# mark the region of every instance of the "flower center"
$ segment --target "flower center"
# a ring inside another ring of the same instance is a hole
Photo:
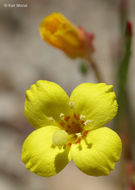
[[[82,115],[80,116],[75,113],[73,113],[73,116],[65,116],[64,118],[64,114],[62,114],[60,115],[62,122],[61,120],[60,124],[65,131],[70,134],[81,133],[83,129],[83,127],[85,124],[85,123],[84,119]]]
[[[60,124],[62,129],[57,131],[54,134],[52,140],[54,145],[58,146],[62,146],[67,145],[70,147],[73,143],[78,144],[80,144],[81,140],[87,136],[88,132],[88,130],[84,130],[84,126],[88,125],[93,121],[91,120],[86,120],[86,117],[83,115],[76,114],[74,111],[71,115],[66,115],[65,117],[64,113],[61,113],[60,116],[61,122],[58,124]],[[73,106],[72,104],[71,106]]]

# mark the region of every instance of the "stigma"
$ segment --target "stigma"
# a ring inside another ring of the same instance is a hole
[[[52,138],[52,141],[54,145],[58,146],[62,146],[66,144],[68,140],[68,133],[66,131],[62,130],[57,130],[54,134]]]

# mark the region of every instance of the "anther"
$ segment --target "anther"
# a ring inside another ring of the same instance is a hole
[[[84,120],[86,118],[85,115],[80,115],[80,120]]]
[[[86,120],[84,123],[84,125],[88,125],[94,120]]]
[[[76,133],[77,138],[78,137],[81,137],[81,133]]]
[[[51,121],[54,121],[53,117],[49,117],[47,118]]]
[[[75,104],[74,103],[70,101],[69,104],[70,107],[73,108],[75,107]]]
[[[60,113],[60,119],[63,120],[64,120],[64,113]]]

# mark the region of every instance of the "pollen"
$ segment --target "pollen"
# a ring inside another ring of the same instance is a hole
[[[80,120],[84,120],[86,118],[85,115],[80,115]]]
[[[74,103],[70,101],[69,104],[69,105],[71,108],[75,108],[75,104]]]
[[[47,118],[51,121],[54,121],[53,117],[49,117]]]
[[[60,119],[63,120],[64,120],[64,113],[60,113]]]
[[[94,120],[86,120],[84,123],[84,125],[90,125],[90,123]]]

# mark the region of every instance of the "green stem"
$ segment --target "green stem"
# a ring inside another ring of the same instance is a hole
[[[90,57],[86,59],[90,65],[94,72],[98,82],[100,83],[104,81],[98,68],[96,64],[92,58]]]
[[[117,87],[118,101],[119,107],[119,111],[115,120],[114,127],[115,125],[115,130],[118,126],[121,118],[121,116],[126,110],[126,98],[127,84],[127,80],[128,70],[130,62],[131,52],[131,37],[127,36],[126,35],[125,43],[125,47],[124,54],[119,67],[117,79],[118,83]]]
[[[135,143],[135,126],[133,117],[131,108],[128,96],[128,94],[126,94],[126,113],[129,120],[130,134],[131,142],[132,148],[131,146],[132,154],[132,158],[134,165],[135,163],[135,149],[134,151]]]

